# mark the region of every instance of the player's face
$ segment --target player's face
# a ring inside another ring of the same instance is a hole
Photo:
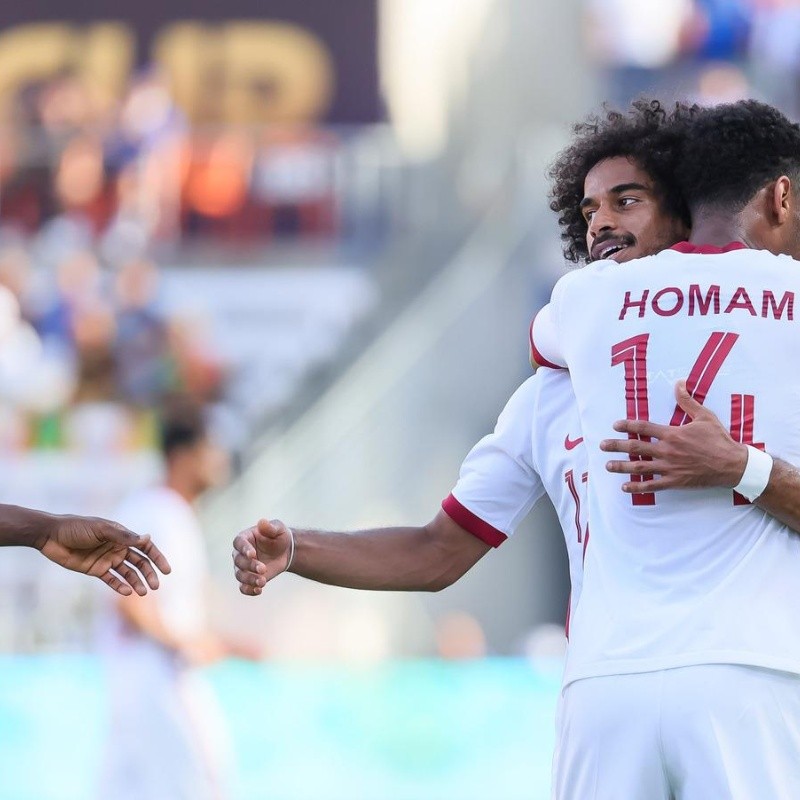
[[[580,205],[587,227],[586,242],[591,261],[608,258],[621,263],[659,252],[687,238],[688,230],[682,222],[665,211],[661,197],[649,175],[633,161],[625,157],[613,157],[599,162],[587,173],[584,183],[584,197]]]
[[[210,439],[206,438],[193,447],[192,461],[193,475],[198,492],[202,492],[225,483],[229,477],[230,461],[226,452]]]

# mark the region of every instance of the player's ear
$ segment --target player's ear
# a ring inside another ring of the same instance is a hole
[[[770,192],[768,192],[768,200],[772,217],[778,225],[783,225],[791,219],[792,215],[792,209],[794,202],[792,182],[789,177],[784,175],[777,179]]]

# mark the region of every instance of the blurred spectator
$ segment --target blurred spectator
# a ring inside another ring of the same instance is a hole
[[[169,350],[174,372],[174,381],[186,394],[201,402],[213,402],[219,398],[224,385],[225,375],[224,364],[215,351],[207,328],[202,318],[179,315],[169,320],[168,330],[169,336]]]
[[[114,357],[114,344],[116,336],[116,324],[112,306],[103,300],[97,300],[83,303],[76,308],[72,321],[72,333],[77,363],[77,384],[74,401],[80,403],[108,402],[117,399],[116,384],[116,373]]]
[[[117,261],[123,252],[129,257],[143,254],[146,244],[154,237],[170,240],[176,235],[179,218],[180,186],[180,156],[185,147],[187,125],[184,116],[174,103],[163,75],[154,68],[142,73],[132,84],[120,110],[118,124],[107,141],[106,166],[116,178],[117,211],[109,227],[105,246],[112,261]]]
[[[97,122],[97,110],[92,103],[84,82],[73,72],[65,71],[34,88],[34,106],[36,119],[54,142],[65,138]]]
[[[186,229],[191,233],[213,233],[230,237],[237,233],[234,223],[246,204],[254,154],[252,140],[242,131],[227,130],[216,135],[197,139],[185,155],[185,176],[183,182],[184,222]]]
[[[71,376],[62,361],[48,357],[35,330],[22,319],[20,307],[16,298],[6,287],[0,287],[0,406],[41,413],[50,411],[66,402],[72,389]]]
[[[662,0],[657,3],[644,3],[639,0],[586,0],[587,8],[585,29],[589,48],[600,66],[608,71],[609,84],[608,99],[616,105],[625,104],[643,92],[656,90],[663,76],[664,71],[679,59],[686,44],[686,33],[693,26],[695,10],[692,0]],[[676,82],[673,76],[666,81],[672,84]]]
[[[119,270],[115,283],[115,298],[117,310],[117,333],[115,347],[117,380],[122,398],[133,405],[145,407],[154,405],[163,399],[172,386],[172,379],[168,355],[168,325],[157,306],[158,274],[154,263],[144,260],[136,260],[128,263]]]
[[[624,103],[643,92],[685,97],[690,95],[702,103],[727,102],[749,96],[762,98],[795,117],[800,116],[800,0],[668,0],[655,4],[624,0],[586,0],[587,40],[598,62],[609,69],[609,94],[614,103]]]
[[[754,14],[749,53],[755,79],[769,98],[786,112],[796,118],[800,117],[800,0],[753,0]]]
[[[163,72],[147,67],[118,95],[99,96],[83,73],[70,68],[46,79],[35,78],[20,87],[2,110],[4,127],[0,141],[0,286],[9,290],[29,327],[20,326],[15,341],[0,357],[3,379],[17,381],[18,390],[0,389],[6,447],[100,449],[103,441],[114,454],[132,442],[149,443],[148,411],[174,391],[182,391],[205,403],[223,405],[230,368],[222,358],[206,318],[171,314],[159,295],[159,270],[149,258],[187,235],[209,237],[230,248],[279,236],[338,237],[344,176],[342,167],[345,147],[356,140],[312,126],[192,128],[175,102]],[[44,365],[41,378],[18,376],[34,356]],[[289,379],[279,381],[277,396],[289,398]],[[230,426],[244,443],[246,420]],[[93,417],[104,434],[93,437],[89,431]],[[364,180],[354,172],[362,205]],[[291,368],[278,372],[295,380],[294,357]],[[109,411],[114,402],[125,406],[118,414]],[[323,337],[332,354],[331,337]]]
[[[752,90],[745,74],[740,68],[732,64],[722,62],[710,65],[700,73],[697,87],[696,102],[705,105],[711,105],[734,102],[752,96]]]
[[[680,55],[683,31],[692,18],[694,10],[691,0],[661,0],[657,3],[644,3],[639,0],[587,0],[587,34],[590,46],[599,63],[618,69],[642,69],[651,70],[665,67]]]
[[[696,30],[702,33],[694,44],[692,51],[695,56],[702,60],[740,60],[746,52],[752,12],[751,7],[751,0],[696,0],[695,19]]]
[[[26,306],[31,289],[31,268],[30,257],[22,245],[12,245],[0,249],[0,284],[12,293],[22,308],[24,317],[26,314]]]
[[[64,148],[57,165],[54,182],[55,193],[63,213],[86,220],[95,235],[105,229],[113,213],[113,197],[106,179],[104,167],[102,143],[95,137],[90,135],[80,135],[73,138]]]
[[[108,146],[108,163],[117,172],[143,154],[155,152],[162,146],[170,144],[184,133],[186,126],[185,118],[173,101],[165,79],[157,70],[151,69],[140,74],[131,85],[120,110],[118,124],[111,134]]]
[[[75,319],[82,306],[99,302],[102,298],[102,276],[99,263],[90,251],[80,251],[72,253],[57,265],[55,287],[45,287],[45,294],[35,301],[33,323],[39,334],[46,339],[51,338],[74,350],[74,327]]]
[[[232,126],[192,130],[172,97],[165,75],[151,66],[137,75],[115,107],[97,103],[79,76],[67,71],[51,79],[25,85],[14,98],[12,123],[0,139],[0,221],[10,222],[38,238],[42,229],[51,250],[67,229],[71,248],[100,246],[104,257],[113,265],[144,254],[153,242],[175,242],[181,234],[219,237],[232,246],[278,234],[335,237],[338,233],[338,192],[333,168],[343,148],[339,137],[315,127],[251,128]]]
[[[280,128],[264,132],[254,166],[253,181],[253,201],[261,229],[273,233],[299,232],[306,235],[332,235],[336,228],[336,210],[333,177],[333,155],[336,143],[332,136],[312,129]]]

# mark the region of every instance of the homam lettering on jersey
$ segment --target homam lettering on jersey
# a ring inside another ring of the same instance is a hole
[[[793,321],[795,293],[791,291],[780,293],[768,289],[750,290],[740,285],[730,294],[722,292],[720,285],[714,284],[707,286],[691,284],[688,289],[670,285],[657,290],[645,289],[634,292],[625,291],[618,320],[623,321],[630,314],[639,318],[649,315],[669,317],[681,314],[688,316],[703,316],[742,313],[767,319]]]

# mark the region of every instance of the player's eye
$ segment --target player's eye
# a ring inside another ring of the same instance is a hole
[[[585,209],[583,213],[584,217],[587,222],[591,222],[592,219],[596,211],[595,209]]]
[[[633,197],[624,197],[619,200],[621,207],[627,207],[639,202],[639,198]]]

